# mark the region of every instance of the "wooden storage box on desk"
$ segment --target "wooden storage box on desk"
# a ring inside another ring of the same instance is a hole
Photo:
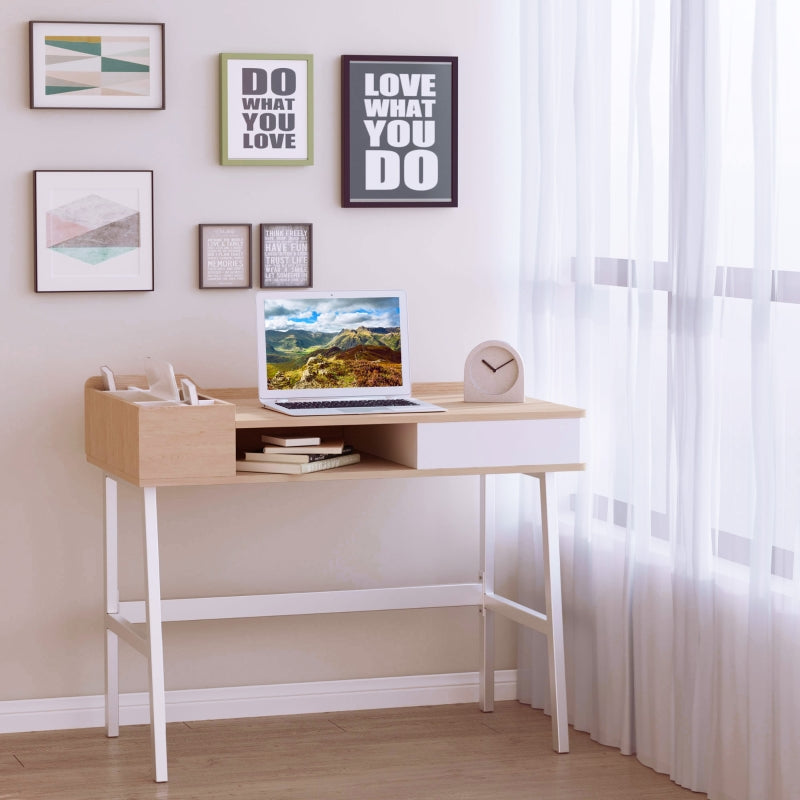
[[[102,377],[89,378],[85,385],[85,449],[88,462],[139,487],[207,482],[235,476],[235,405],[215,399],[213,405],[193,406],[184,405],[160,406],[137,405],[103,389]],[[141,377],[124,377],[125,385],[146,386],[146,380]]]

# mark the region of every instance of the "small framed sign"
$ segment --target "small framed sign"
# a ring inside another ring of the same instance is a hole
[[[154,286],[153,201],[153,172],[148,170],[90,171],[38,171],[34,171],[34,197],[35,207],[34,230],[35,291],[42,292],[99,291],[152,291]]]
[[[149,109],[160,110],[165,108],[165,82],[164,23],[126,23],[30,21],[29,26],[30,50],[30,108],[110,109]]]
[[[252,284],[252,260],[251,256],[252,224],[199,224],[199,251],[200,255],[199,288],[250,288]]]
[[[220,56],[220,83],[221,165],[313,165],[313,55],[229,54],[223,52]]]
[[[261,288],[307,288],[312,286],[312,225],[308,223],[263,223],[261,227]]]
[[[341,59],[342,108],[342,207],[457,206],[457,82],[458,58],[451,57],[367,56],[345,55]]]

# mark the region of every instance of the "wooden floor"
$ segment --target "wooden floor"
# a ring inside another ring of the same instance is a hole
[[[483,714],[474,704],[171,724],[167,728],[170,782],[156,785],[151,778],[149,730],[146,726],[124,727],[120,739],[107,739],[101,729],[0,735],[0,800],[417,800],[551,800],[686,800],[704,797],[684,789],[615,750],[593,743],[587,735],[570,731],[571,753],[559,755],[552,751],[549,717],[513,701],[497,704],[495,713]]]

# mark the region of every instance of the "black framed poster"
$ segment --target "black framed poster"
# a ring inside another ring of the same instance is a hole
[[[342,207],[457,206],[457,81],[458,59],[453,57],[369,56],[344,55],[341,62],[342,80]]]

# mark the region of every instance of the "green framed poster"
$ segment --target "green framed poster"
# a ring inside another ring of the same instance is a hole
[[[243,54],[221,53],[220,58],[220,164],[225,165],[313,165],[313,55]]]

